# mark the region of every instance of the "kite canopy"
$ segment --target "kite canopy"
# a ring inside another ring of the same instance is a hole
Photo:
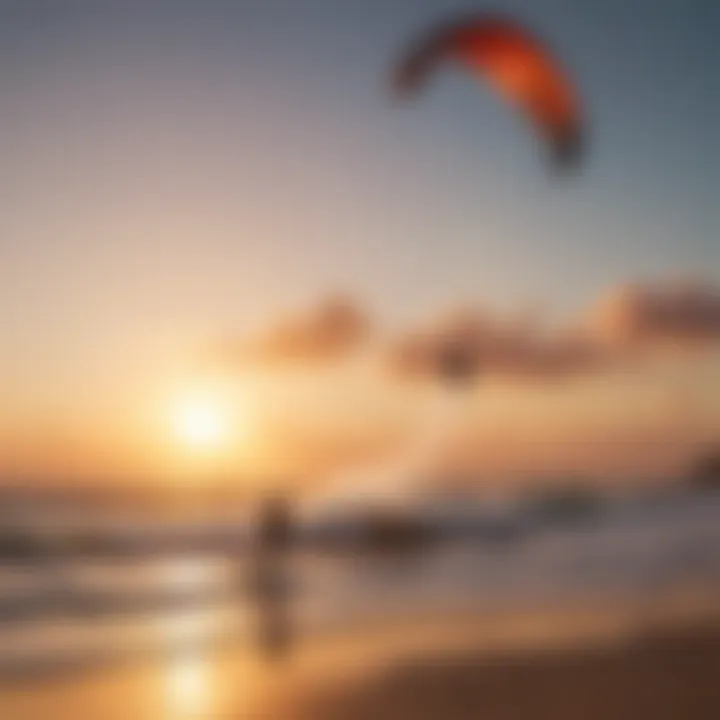
[[[394,78],[394,90],[401,97],[413,96],[422,91],[437,68],[449,61],[459,64],[477,76],[487,79],[496,90],[521,111],[549,146],[555,163],[563,167],[575,165],[581,160],[583,148],[583,118],[577,91],[559,61],[545,44],[532,33],[516,22],[499,16],[487,15],[467,19],[437,27],[414,42],[397,67]]]

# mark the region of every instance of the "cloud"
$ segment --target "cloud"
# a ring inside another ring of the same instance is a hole
[[[561,379],[605,371],[637,361],[641,350],[646,357],[670,347],[690,352],[720,340],[720,289],[704,283],[631,283],[611,290],[565,327],[550,329],[539,318],[503,317],[482,307],[459,307],[415,328],[373,346],[396,378],[469,381],[482,377],[499,376],[517,379]],[[327,298],[309,310],[283,318],[255,337],[233,343],[223,354],[233,362],[269,367],[287,366],[326,367],[348,359],[370,345],[372,327],[367,311],[345,295]]]
[[[606,371],[633,363],[638,359],[638,351],[644,351],[645,358],[668,348],[690,352],[720,341],[720,289],[707,284],[649,283],[622,286],[609,292],[569,326],[548,332],[541,322],[502,318],[481,308],[457,310],[394,340],[389,348],[390,368],[400,377],[421,379],[470,380],[490,376],[539,379],[558,379]]]
[[[356,352],[370,335],[370,323],[367,315],[358,305],[346,297],[336,296],[326,299],[308,311],[284,318],[254,339],[234,344],[229,352],[233,359],[245,363],[269,366],[328,364],[344,359]]]
[[[390,368],[401,377],[428,378],[441,378],[467,380],[486,375],[539,378],[565,377],[598,369],[607,365],[611,359],[600,345],[591,338],[576,331],[544,332],[539,325],[520,320],[499,318],[483,310],[464,309],[444,316],[426,328],[409,333],[390,346]]]
[[[590,314],[587,325],[596,336],[617,345],[640,347],[666,345],[681,349],[694,349],[701,345],[720,341],[720,288],[700,283],[656,283],[627,285],[611,292],[599,302]]]

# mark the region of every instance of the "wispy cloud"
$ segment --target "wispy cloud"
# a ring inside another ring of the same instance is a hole
[[[389,349],[390,367],[399,377],[448,379],[459,372],[465,380],[489,375],[519,378],[556,379],[602,372],[637,361],[639,350],[645,356],[658,354],[668,348],[691,353],[720,341],[720,289],[709,284],[657,282],[627,285],[611,290],[592,305],[590,310],[565,327],[550,330],[540,321],[501,317],[483,308],[466,308],[447,314],[393,340]]]
[[[589,318],[588,326],[595,335],[622,345],[643,346],[671,345],[680,348],[690,349],[720,340],[720,288],[698,282],[686,283],[662,283],[625,285],[611,292],[596,305]]]
[[[323,366],[343,360],[354,354],[369,337],[371,327],[368,316],[360,306],[345,296],[334,296],[321,301],[317,306],[306,311],[281,318],[258,336],[226,343],[223,352],[224,358],[238,364],[271,367],[302,365]]]
[[[700,283],[659,282],[630,284],[611,289],[564,326],[554,328],[540,318],[502,316],[482,306],[463,306],[441,314],[411,329],[385,338],[375,337],[375,324],[360,303],[346,296],[328,297],[309,310],[281,318],[256,336],[232,341],[223,347],[223,358],[237,365],[254,365],[267,369],[292,366],[325,369],[367,350],[374,352],[395,379],[411,380],[472,380],[493,375],[513,379],[556,380],[601,373],[637,361],[639,351],[652,356],[670,347],[691,352],[720,340],[720,288]]]
[[[396,339],[390,346],[389,356],[391,369],[401,377],[419,378],[426,377],[452,377],[458,372],[465,378],[487,375],[545,378],[561,377],[598,370],[611,360],[604,349],[591,338],[571,329],[548,333],[540,326],[523,320],[501,318],[481,309],[466,309],[446,315],[439,320]]]

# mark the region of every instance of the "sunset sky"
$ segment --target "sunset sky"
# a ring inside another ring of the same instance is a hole
[[[492,7],[517,15],[551,41],[581,87],[590,120],[588,158],[579,176],[558,181],[546,171],[538,143],[509,108],[470,78],[448,69],[414,105],[398,106],[388,95],[389,72],[407,41],[430,24],[474,5],[450,0],[66,0],[3,1],[0,10],[0,472],[4,479],[185,477],[217,472],[240,476],[282,473],[308,478],[407,443],[424,423],[438,390],[388,377],[379,361],[392,341],[458,304],[500,314],[524,314],[551,327],[571,326],[616,289],[687,281],[703,288],[706,336],[720,337],[720,205],[720,162],[715,135],[720,114],[718,29],[720,10],[712,0],[499,0]],[[455,445],[454,463],[481,475],[572,473],[614,476],[663,474],[701,439],[720,435],[720,368],[717,356],[682,352],[666,362],[590,373],[571,383],[505,378],[474,386]],[[336,294],[346,297],[368,323],[367,337],[345,357],[324,363],[248,361],[244,348],[285,326],[303,325],[305,315]]]

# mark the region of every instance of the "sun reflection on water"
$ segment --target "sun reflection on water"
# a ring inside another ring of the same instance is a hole
[[[191,653],[173,659],[168,669],[168,715],[171,720],[183,720],[193,718],[203,718],[210,717],[211,693],[210,670],[208,660],[203,654]]]
[[[211,610],[190,610],[171,614],[163,618],[161,630],[165,641],[172,650],[167,670],[167,707],[169,720],[186,720],[210,717],[212,700],[211,661],[206,643],[216,629],[217,619]],[[174,584],[182,586],[198,586],[208,581],[212,575],[212,569],[201,561],[188,559],[182,562],[172,563],[167,569],[168,575]]]

